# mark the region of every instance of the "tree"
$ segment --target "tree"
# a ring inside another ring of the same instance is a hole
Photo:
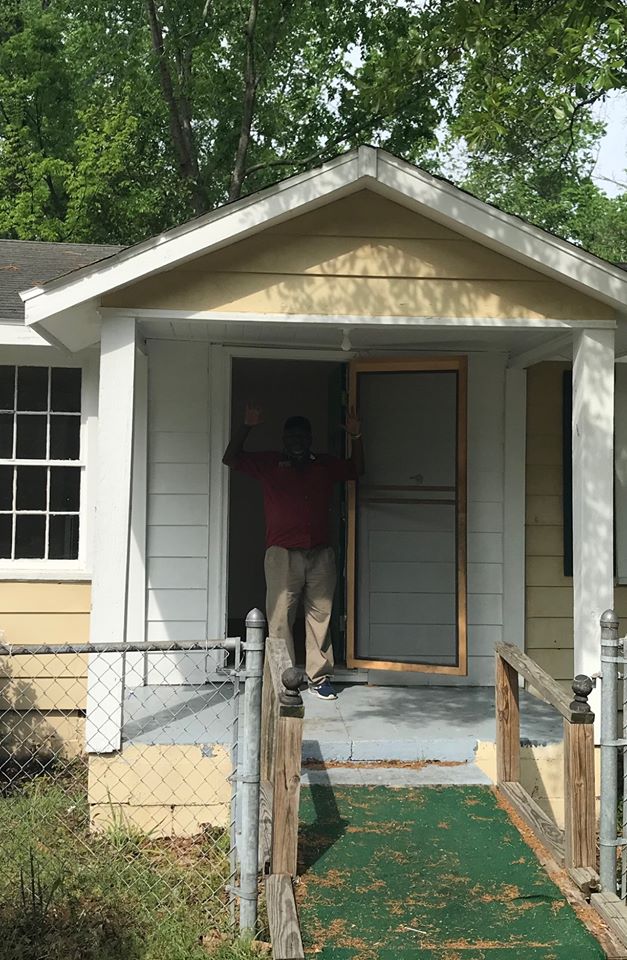
[[[607,205],[589,181],[590,158],[601,131],[589,114],[594,100],[624,85],[625,8],[621,0],[592,0],[580,9],[576,0],[332,0],[248,0],[245,7],[235,0],[6,0],[0,10],[0,234],[10,237],[133,242],[362,143],[372,141],[438,172],[453,151],[464,150],[459,182],[515,212],[542,217],[542,224],[584,242],[585,209],[591,208],[621,238],[622,204]]]
[[[375,103],[362,62],[373,63],[407,27],[413,16],[391,0],[331,0],[323,6],[315,0],[252,0],[245,15],[236,0],[92,0],[12,0],[11,16],[5,14],[0,63],[0,231],[10,236],[130,242],[165,228],[361,142],[389,135],[396,150],[414,151],[432,142],[439,115],[436,102],[444,99],[435,71],[409,85],[404,98]]]
[[[592,120],[592,106],[611,92],[627,88],[627,7],[622,0],[590,0],[583,5],[577,0],[435,0],[427,6],[431,18],[423,45],[406,46],[389,56],[395,72],[403,77],[423,68],[425,59],[438,65],[453,96],[436,162],[443,163],[450,154],[463,155],[457,171],[458,182],[478,196],[611,259],[627,260],[625,205],[623,199],[609,200],[591,180],[596,146],[604,128]],[[390,90],[390,77],[383,74],[381,82]]]
[[[484,22],[489,29],[480,30],[476,6],[470,3],[465,11],[474,13],[472,26],[466,26],[467,50],[456,116],[451,125],[452,135],[468,143],[468,175],[464,184],[478,195],[610,260],[627,260],[627,208],[623,198],[609,199],[592,180],[596,146],[604,128],[592,120],[592,106],[611,92],[627,88],[627,8],[621,0],[591,0],[584,5],[570,0],[534,0],[514,5],[495,0],[484,0]]]

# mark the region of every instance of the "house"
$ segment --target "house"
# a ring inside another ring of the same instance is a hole
[[[627,273],[379,149],[364,146],[127,249],[84,248],[86,263],[50,282],[32,272],[20,285],[25,323],[13,311],[1,328],[4,395],[4,440],[0,618],[9,642],[86,638],[90,588],[89,636],[94,643],[218,638],[240,630],[248,608],[263,604],[263,534],[259,497],[245,477],[230,477],[220,461],[230,430],[250,396],[263,405],[267,418],[251,445],[274,446],[286,413],[308,414],[319,446],[341,451],[342,407],[356,401],[363,416],[368,465],[364,482],[336,501],[334,526],[344,574],[335,621],[336,654],[347,668],[374,683],[493,686],[493,644],[502,638],[519,645],[560,681],[599,670],[598,619],[613,604],[626,613],[627,530],[627,377]],[[45,709],[61,731],[86,710],[85,742],[91,756],[114,756],[122,744],[122,702],[129,685],[202,683],[208,668],[205,656],[151,653],[140,659],[77,658],[75,676],[52,678]],[[27,469],[46,478],[27,482]]]

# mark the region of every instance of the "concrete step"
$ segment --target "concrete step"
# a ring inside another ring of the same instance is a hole
[[[301,780],[302,784],[323,786],[378,785],[394,787],[429,786],[491,785],[491,779],[475,763],[445,764],[432,763],[414,767],[390,766],[379,764],[366,766],[355,763],[350,765],[323,767],[319,766],[305,767]]]

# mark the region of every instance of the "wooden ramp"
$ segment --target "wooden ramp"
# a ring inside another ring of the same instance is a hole
[[[496,645],[496,702],[497,786],[342,786],[310,782],[301,795],[301,755],[304,709],[297,690],[302,677],[289,663],[283,641],[267,641],[262,708],[260,863],[264,864],[269,924],[275,960],[299,960],[303,955],[338,960],[481,960],[626,960],[627,954],[612,938],[603,916],[615,934],[622,921],[621,909],[611,897],[597,894],[596,858],[593,717],[586,699],[592,682],[579,676],[573,684],[574,701],[524,653],[506,643]],[[520,674],[563,719],[565,831],[558,830],[520,784]],[[563,885],[544,868],[549,862],[563,873]],[[592,898],[593,907],[586,903],[581,892]]]
[[[600,936],[602,924],[591,907],[574,907],[549,876],[512,821],[492,789],[484,787],[442,787],[410,788],[313,786],[302,790],[299,875],[296,891],[305,955],[330,960],[414,960],[519,960],[596,960],[610,956],[586,924],[595,925]]]

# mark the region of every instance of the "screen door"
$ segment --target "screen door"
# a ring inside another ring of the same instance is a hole
[[[393,670],[414,670],[462,675],[467,673],[466,623],[466,358],[434,358],[421,360],[355,361],[351,366],[351,402],[356,405],[363,423],[366,471],[357,485],[351,485],[349,498],[348,603],[348,665]]]

